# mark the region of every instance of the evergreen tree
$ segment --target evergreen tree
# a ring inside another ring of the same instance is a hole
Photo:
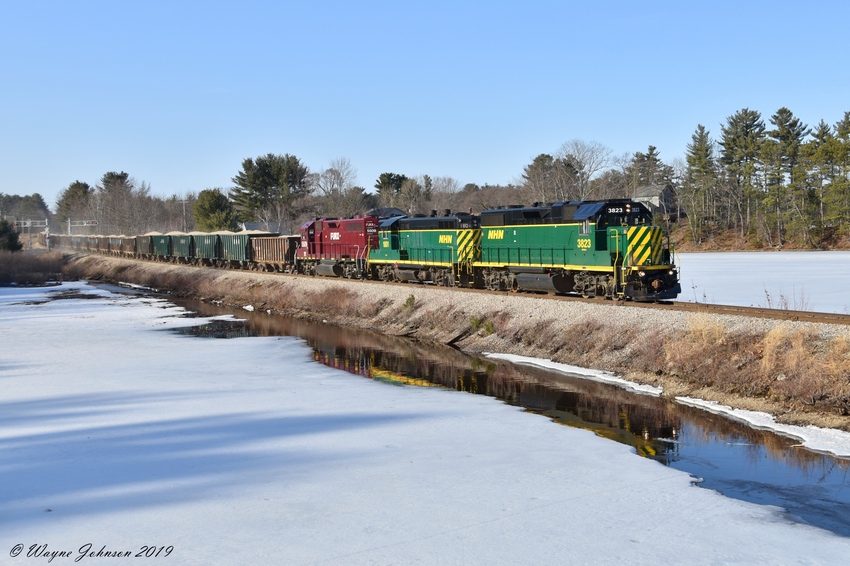
[[[805,236],[810,224],[808,195],[796,168],[803,139],[808,135],[810,130],[786,108],[782,107],[769,120],[776,127],[768,132],[768,141],[763,150],[764,161],[766,165],[766,185],[768,193],[765,200],[766,208],[774,213],[770,223],[775,230],[777,245],[782,246],[784,242],[786,225],[793,218],[797,220],[797,232]]]
[[[727,183],[731,190],[732,199],[735,203],[741,228],[742,235],[750,230],[752,216],[757,212],[760,205],[760,192],[762,167],[761,153],[765,138],[765,125],[759,112],[745,108],[727,118],[727,124],[721,127],[721,153],[720,160],[726,171]]]
[[[309,170],[295,155],[277,155],[271,153],[254,159],[248,158],[243,161],[241,171],[231,179],[236,186],[230,191],[230,197],[242,221],[258,220],[269,223],[284,223],[288,226],[296,215],[295,205],[297,201],[310,193]]]
[[[700,123],[692,137],[692,142],[688,144],[686,158],[687,166],[686,177],[679,191],[679,198],[687,208],[687,217],[693,240],[698,243],[702,242],[705,221],[706,217],[715,215],[709,212],[710,204],[714,199],[717,180],[716,161],[714,151],[715,142],[711,139],[708,131]]]
[[[0,219],[0,250],[13,252],[20,251],[23,247],[19,240],[18,233],[12,225],[12,224],[4,219]]]
[[[845,112],[843,118],[834,125],[834,137],[829,141],[829,152],[833,165],[831,178],[824,196],[826,211],[824,220],[825,224],[839,229],[850,225],[850,112]]]
[[[665,164],[660,158],[660,154],[655,146],[649,145],[646,153],[638,152],[635,153],[628,168],[628,174],[631,181],[633,195],[638,188],[646,186],[664,185],[673,183],[673,168]]]
[[[74,217],[78,220],[82,220],[89,208],[90,202],[94,193],[94,189],[87,183],[77,180],[72,183],[60,194],[56,204],[57,220],[61,223],[65,223],[70,218]],[[88,220],[93,220],[93,218],[85,218]]]
[[[223,230],[234,230],[236,226],[236,215],[230,201],[220,187],[201,191],[193,208],[193,214],[197,230],[208,232]]]
[[[401,191],[402,185],[408,178],[405,175],[388,172],[380,175],[374,186],[378,191],[378,196],[382,205],[386,207],[390,207],[395,206],[398,193]]]
[[[555,200],[556,188],[556,169],[555,160],[550,154],[540,154],[534,158],[532,162],[524,168],[522,178],[524,187],[533,200],[541,202],[551,202]]]
[[[835,139],[831,127],[822,119],[812,132],[812,139],[801,147],[801,159],[804,168],[808,173],[807,180],[812,189],[816,194],[819,227],[823,228],[825,221],[825,195],[827,188],[831,183],[835,166],[833,155]]]

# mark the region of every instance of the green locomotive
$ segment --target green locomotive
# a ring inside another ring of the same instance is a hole
[[[481,215],[481,244],[479,258],[474,264],[476,278],[486,289],[541,291],[644,301],[674,299],[681,291],[669,244],[664,244],[664,231],[661,227],[652,225],[652,214],[644,204],[626,199],[614,199],[603,201],[562,202],[542,206],[501,208],[483,211]]]
[[[481,236],[479,217],[463,213],[449,215],[448,210],[444,216],[416,217],[394,217],[382,221],[378,228],[378,248],[370,251],[369,262],[372,278],[386,281],[429,282],[446,286],[467,286],[473,281],[473,263],[477,256]]]

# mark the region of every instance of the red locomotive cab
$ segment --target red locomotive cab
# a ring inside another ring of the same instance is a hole
[[[316,250],[317,244],[321,245],[321,238],[316,238],[317,230],[321,233],[322,221],[320,220],[306,222],[300,229],[301,237],[300,245],[296,253],[296,257],[306,259],[319,257],[321,250]]]

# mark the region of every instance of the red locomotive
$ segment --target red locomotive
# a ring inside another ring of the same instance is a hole
[[[327,218],[306,222],[301,228],[301,242],[296,254],[297,271],[304,274],[354,278],[362,278],[367,276],[369,251],[378,247],[378,217],[368,216],[345,219]]]

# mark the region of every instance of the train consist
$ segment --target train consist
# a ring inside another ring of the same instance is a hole
[[[669,241],[661,227],[652,224],[652,213],[640,202],[622,199],[600,201],[565,202],[527,207],[514,206],[485,210],[479,215],[445,212],[441,215],[384,218],[373,216],[341,219],[323,218],[304,223],[297,237],[260,232],[176,233],[135,236],[52,236],[51,243],[64,249],[134,258],[211,266],[356,279],[410,282],[506,291],[546,292],[642,301],[670,300],[677,297],[681,288]]]

